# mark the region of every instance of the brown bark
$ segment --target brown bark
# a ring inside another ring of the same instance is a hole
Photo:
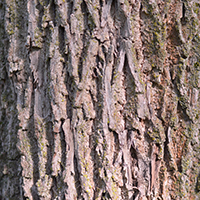
[[[200,40],[199,29],[200,14],[198,1],[186,0],[92,0],[21,0],[1,0],[0,5],[0,159],[0,199],[46,199],[100,199],[126,199],[145,200],[200,199],[200,175],[199,171],[200,159],[200,122],[199,118],[200,110],[200,51],[199,44]]]

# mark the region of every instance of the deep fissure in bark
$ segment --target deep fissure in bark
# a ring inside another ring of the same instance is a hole
[[[199,87],[199,60],[200,51],[198,46],[200,40],[198,35],[200,10],[198,2],[180,1],[124,1],[104,0],[94,1],[63,1],[47,0],[43,2],[39,1],[6,1],[0,3],[0,107],[0,157],[3,161],[0,165],[0,199],[9,199],[21,198],[38,199],[160,199],[196,199],[200,196],[198,166],[200,162],[199,145]]]

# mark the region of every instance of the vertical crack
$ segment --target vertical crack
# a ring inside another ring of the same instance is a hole
[[[50,9],[50,15],[54,25],[55,28],[56,25],[56,5],[54,0],[51,0]]]
[[[40,177],[39,170],[39,155],[38,157],[39,146],[36,135],[35,134],[35,125],[34,112],[35,98],[35,94],[34,89],[35,91],[34,84],[34,77],[32,73],[32,85],[31,102],[31,107],[29,113],[30,118],[28,124],[28,135],[30,146],[31,155],[33,163],[33,184],[31,188],[31,192],[33,199],[38,200],[39,200],[39,196],[37,186],[36,184]]]
[[[38,20],[37,25],[40,29],[41,31],[42,29],[42,18],[44,14],[44,8],[38,0],[37,6],[36,4],[36,8],[37,8],[39,12],[39,16]]]
[[[60,26],[59,25],[58,32],[59,37],[58,35],[59,41],[59,50],[62,56],[64,56],[65,50],[65,45],[66,47],[65,40],[65,31],[64,27]]]
[[[182,11],[181,24],[184,25],[186,24],[186,19],[185,14],[186,12],[186,8],[184,3],[182,3]]]
[[[81,199],[81,190],[82,192],[81,182],[80,173],[78,169],[78,161],[75,155],[74,156],[74,164],[75,178],[75,185],[77,193],[77,199]]]
[[[61,121],[60,129],[59,133],[60,135],[61,149],[61,155],[62,153],[61,158],[61,171],[63,172],[65,168],[66,164],[66,154],[67,148],[66,150],[67,146],[66,140],[65,136],[65,133],[63,129],[63,125],[65,121],[66,120],[62,118]]]

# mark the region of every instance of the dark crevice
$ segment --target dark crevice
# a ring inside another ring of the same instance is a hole
[[[29,198],[24,196],[23,195],[23,200],[29,200]],[[1,196],[0,194],[0,199],[3,199]]]
[[[38,20],[37,25],[41,31],[42,27],[42,18],[44,14],[44,8],[40,3],[38,0],[36,7],[37,8],[39,12],[39,16]]]
[[[173,46],[179,46],[183,43],[182,42],[179,36],[179,30],[177,29],[178,25],[176,21],[174,26],[172,26],[168,39],[169,38]]]
[[[137,197],[139,194],[140,193],[138,189],[134,188],[134,193],[130,199],[128,200],[135,200],[136,198],[139,199]]]
[[[79,60],[78,69],[79,82],[81,82],[82,78],[83,64],[83,59],[85,59],[81,56]],[[83,51],[82,54],[83,55],[84,55]]]
[[[61,174],[58,174],[58,176],[51,176],[53,181],[52,182],[52,186],[50,190],[51,194],[51,200],[53,200],[58,199],[58,195],[60,200],[66,200],[65,197],[65,191],[68,187],[69,186],[65,183]]]
[[[184,25],[186,24],[186,19],[185,15],[186,11],[186,8],[184,3],[182,3],[182,13],[181,24]]]
[[[118,157],[119,151],[120,151],[119,138],[118,134],[114,131],[113,130],[114,141],[115,149],[113,159],[113,166],[115,164]]]
[[[115,55],[114,56],[114,63],[112,67],[112,72],[111,81],[111,85],[112,87],[114,78],[116,78],[116,72],[117,74],[116,69],[115,65],[116,67],[117,65],[117,59]]]
[[[51,0],[50,9],[49,8],[50,12],[50,15],[53,22],[54,26],[56,26],[56,14],[57,16],[56,9],[56,5],[54,0]]]
[[[96,115],[95,119],[94,120],[94,131],[101,123],[103,112],[103,100],[104,98],[102,92],[103,86],[103,82],[101,74],[98,73],[101,73],[103,71],[99,64],[100,60],[98,56],[97,57],[96,61],[97,63],[97,68],[98,69],[94,68],[94,72],[96,77],[95,79],[96,87],[96,99],[98,99],[98,101],[93,103],[95,106],[94,107]]]
[[[59,33],[59,50],[61,55],[63,56],[65,52],[65,31],[64,27],[60,26],[59,27],[58,31]]]
[[[198,193],[200,192],[200,173],[199,173],[197,178],[196,181],[195,192]]]
[[[140,5],[139,11],[139,15],[141,22],[143,21],[144,22],[148,19],[149,19],[150,16],[149,15],[148,10],[145,9],[146,6],[149,6],[145,4],[148,2],[141,2]],[[149,13],[152,14],[154,13]]]
[[[146,141],[150,144],[152,143],[152,138],[150,137],[149,130],[150,127],[155,127],[152,121],[152,120],[145,119],[144,121],[146,126],[145,127],[145,131],[144,136]],[[149,154],[150,156],[150,152],[149,150]]]
[[[52,123],[53,116],[52,112],[53,114],[51,103],[51,92],[49,89],[51,78],[50,66],[49,51],[50,46],[49,45],[51,38],[51,32],[49,28],[50,27],[48,27],[44,29],[45,33],[44,43],[42,47],[44,51],[40,51],[39,53],[39,57],[38,68],[37,67],[39,76],[40,75],[38,79],[38,86],[37,91],[39,96],[37,97],[41,99],[41,101],[39,106],[40,111],[39,111],[43,121],[46,135],[45,135],[48,142],[47,145],[47,155],[46,170],[46,174],[51,175],[52,171],[52,164],[54,152],[55,145],[53,127],[53,121]]]
[[[128,61],[127,55],[125,55],[125,58],[123,70],[125,78],[124,84],[126,89],[126,101],[128,102],[130,97],[133,96],[129,94],[133,94],[135,91],[135,87],[134,78],[131,72]]]
[[[102,8],[103,6],[103,0],[99,0],[99,3]]]
[[[187,55],[186,54],[183,50],[182,48],[180,51],[180,53],[182,58],[185,59],[189,56]],[[183,46],[183,48],[184,48],[184,47]]]
[[[14,1],[9,3],[3,0],[0,3],[0,66],[0,161],[0,199],[4,200],[7,199],[25,199],[23,188],[23,178],[21,162],[22,162],[21,158],[22,154],[21,149],[18,148],[19,143],[21,143],[18,130],[19,131],[20,126],[19,121],[19,113],[18,106],[24,107],[24,92],[25,82],[29,79],[29,75],[27,75],[27,71],[29,68],[29,64],[27,56],[27,49],[24,48],[27,36],[28,25],[27,27],[28,19],[27,4],[21,1]],[[12,47],[16,50],[15,55],[16,58],[23,60],[24,67],[22,66],[23,70],[17,71],[13,73],[9,73],[9,69],[12,68],[8,60],[9,51]],[[33,155],[34,148],[31,144],[30,136],[35,133],[27,130],[31,125],[31,118],[26,128],[27,134],[30,144],[31,158],[35,157],[33,165],[34,163],[37,169],[37,157]],[[9,21],[7,14],[11,16],[13,11],[14,16],[12,16],[14,21],[10,18],[10,22],[14,23],[12,29],[15,35],[15,39],[7,32],[8,28],[5,24]],[[36,168],[34,176],[34,182],[38,176],[38,171]],[[7,173],[3,174],[4,166],[7,166]],[[31,101],[35,98],[31,91]],[[15,44],[10,46],[11,41],[15,41]],[[12,12],[7,11],[12,7]],[[32,112],[32,107],[28,112]],[[36,200],[37,198],[37,189],[36,191]],[[19,82],[19,77],[22,78]]]
[[[48,142],[47,151],[47,159],[46,168],[46,172],[49,176],[52,172],[52,163],[54,152],[55,143],[54,138],[53,127],[53,123],[49,120],[48,120],[45,126],[47,127],[45,127],[46,129],[46,137]]]
[[[61,53],[63,53],[62,55],[64,58],[65,62],[63,64],[63,70],[65,70],[65,84],[68,95],[66,97],[66,104],[67,118],[70,119],[70,123],[71,123],[73,110],[74,99],[76,95],[76,91],[74,78],[69,71],[71,70],[68,68],[72,67],[67,63],[70,63],[71,61],[71,56],[70,52],[66,55],[64,51]],[[60,30],[60,39],[65,38],[65,31],[63,27]],[[67,44],[64,44],[63,48],[65,48],[65,45]],[[62,44],[63,46],[63,43]]]
[[[94,93],[93,95],[90,89],[89,92],[89,93],[92,100],[93,108],[95,108],[95,105],[97,101],[95,98]]]
[[[63,172],[65,170],[66,162],[66,154],[67,148],[66,150],[67,145],[65,135],[65,133],[63,129],[63,125],[65,121],[66,120],[62,118],[61,121],[60,129],[59,133],[60,135],[61,151],[61,155],[62,153],[61,158],[61,171]]]
[[[90,135],[91,152],[91,154],[90,154],[92,158],[93,162],[93,179],[95,186],[94,194],[94,198],[93,198],[94,200],[98,197],[100,192],[103,185],[103,182],[101,178],[100,177],[99,169],[103,168],[102,167],[102,165],[100,165],[100,159],[97,153],[96,152],[97,143],[98,137],[96,135],[92,135],[91,137]]]
[[[134,166],[138,167],[138,154],[137,156],[138,153],[132,143],[130,150],[130,152],[132,160],[132,167],[134,167]],[[132,168],[132,174],[133,182],[132,183],[134,187],[137,187],[138,186],[138,182],[137,177],[135,177],[134,173],[135,175],[134,168]],[[136,197],[138,194],[136,190],[135,195]]]
[[[118,14],[118,2],[114,0],[113,0],[111,6],[110,12],[111,16],[115,22],[116,19],[116,15]]]
[[[125,94],[126,104],[124,106],[124,113],[130,113],[130,112],[135,114],[137,112],[136,110],[137,96],[135,94],[135,85],[134,78],[131,72],[128,61],[127,55],[125,55],[124,66],[123,65],[124,82],[123,80],[124,84],[123,85],[125,89]],[[132,120],[129,116],[124,115],[125,125],[126,129],[130,129],[129,130],[133,128],[132,124]]]
[[[138,159],[137,152],[133,146],[132,144],[130,150],[130,151],[132,159],[132,161],[133,165],[138,166]]]
[[[106,60],[107,60],[107,53],[108,53],[106,48],[103,44],[102,46],[102,51]]]
[[[102,77],[103,73],[103,69],[102,69],[104,65],[104,61],[98,54],[96,57],[96,61],[97,67],[99,71],[101,74],[100,74]],[[96,76],[97,76],[97,75],[96,74]],[[99,76],[99,78],[100,78],[100,77]]]
[[[101,200],[107,200],[111,199],[111,197],[108,191],[104,191],[102,194]]]
[[[113,0],[111,6],[110,10],[111,16],[114,22],[116,29],[120,31],[120,34],[121,36],[126,38],[127,36],[127,35],[126,31],[128,30],[127,23],[127,18],[125,13],[124,12],[124,11],[119,4],[119,2]]]
[[[49,5],[50,1],[51,0],[45,0],[45,4],[46,6]]]
[[[124,170],[124,157],[122,154],[122,166],[121,171],[123,182],[123,186],[119,187],[121,188],[121,195],[122,199],[128,199],[128,189],[126,188],[126,184],[128,180],[127,179],[126,174],[126,170]]]
[[[166,138],[164,144],[164,154],[163,159],[165,162],[165,166],[166,164],[167,170],[168,172],[173,170],[171,166],[170,168],[170,160],[171,160],[170,156],[171,158],[168,145],[169,143],[168,134],[168,130],[165,130],[165,136]]]
[[[84,25],[85,29],[88,29],[89,28],[88,25],[89,12],[87,6],[86,2],[83,0],[81,4],[81,10],[84,16]]]
[[[84,0],[81,4],[81,10],[83,14],[84,18],[84,31],[82,36],[83,46],[83,47],[80,58],[79,59],[78,68],[79,82],[83,81],[82,80],[83,66],[83,65],[85,60],[87,56],[89,44],[89,40],[87,32],[89,30],[88,19],[88,14],[89,12],[86,4]]]
[[[93,160],[93,180],[95,184],[94,197],[95,200],[99,195],[105,186],[105,184],[101,177],[100,176],[100,169],[102,169],[102,159],[100,155],[96,152],[96,149],[97,145],[100,145],[98,141],[100,136],[99,137],[99,132],[96,130],[102,129],[102,123],[101,123],[103,115],[103,96],[102,92],[103,86],[102,74],[100,73],[103,73],[103,63],[102,59],[98,56],[96,58],[96,67],[93,68],[93,72],[95,77],[96,89],[96,93],[95,91],[96,97],[91,98],[93,99],[93,103],[96,115],[95,119],[93,121],[93,126],[92,128],[94,133],[95,133],[92,137],[93,145],[91,153],[91,156]],[[102,194],[103,196],[102,198],[104,198],[104,195],[107,196],[109,196],[109,194]],[[95,94],[91,94],[92,97]],[[98,101],[95,100],[98,99]]]
[[[78,169],[78,161],[75,155],[74,156],[74,165],[75,179],[75,185],[77,193],[77,199],[81,199],[81,193],[82,189],[81,184],[80,173]]]
[[[181,162],[182,164],[182,159],[180,159],[182,158],[178,159],[177,164],[178,170],[181,174],[182,172],[182,166]]]
[[[74,78],[71,76],[70,75],[68,71],[67,71],[66,72],[65,81],[66,88],[68,93],[67,100],[66,108],[67,112],[67,118],[71,119],[70,120],[70,123],[72,119],[73,107],[74,100],[76,93],[76,89],[73,87],[74,83]],[[66,69],[67,70],[67,67],[66,65]]]
[[[140,3],[139,14],[140,19],[142,19],[143,7],[142,3]]]
[[[67,21],[69,25],[70,23],[70,17],[73,12],[74,2],[75,1],[72,1],[68,2],[68,12]]]
[[[85,110],[82,105],[83,120],[86,121],[88,120],[88,118],[86,114]]]
[[[33,163],[33,185],[31,188],[31,193],[34,200],[39,200],[38,189],[37,191],[37,186],[36,184],[40,177],[39,170],[39,158],[38,154],[39,150],[39,146],[36,135],[35,134],[35,123],[34,114],[35,96],[35,90],[33,85],[32,86],[31,101],[31,105],[29,113],[30,118],[28,124],[28,135],[30,146],[31,155]],[[34,77],[32,74],[32,83],[33,83]]]
[[[52,182],[52,186],[50,192],[51,190],[51,200],[55,199],[55,198],[57,195],[58,184],[57,179],[55,176],[51,176],[53,181]]]
[[[0,25],[0,33],[3,33],[3,35],[0,34],[0,51],[1,55],[0,60],[0,70],[1,74],[0,81],[0,161],[1,159],[0,166],[0,199],[4,200],[5,199],[17,199],[23,197],[22,169],[21,162],[21,153],[16,145],[19,141],[18,134],[19,127],[19,123],[17,105],[17,94],[15,90],[15,81],[12,76],[8,73],[7,69],[11,68],[7,60],[9,45],[6,40],[5,44],[3,39],[7,40],[7,35],[4,29],[5,28],[3,25]],[[0,18],[0,22],[3,23],[5,18],[4,13],[4,9],[2,12],[2,7],[0,7],[0,14],[4,15]],[[7,173],[3,173],[4,167],[8,167],[6,168]]]
[[[176,92],[178,99],[178,103],[177,110],[180,116],[180,118],[184,119],[186,121],[192,121],[192,120],[188,114],[187,113],[188,106],[187,97],[182,95],[181,95],[179,87],[180,89],[181,85],[181,82],[178,76],[176,76],[176,77],[172,82],[174,87],[174,91]],[[181,73],[180,71],[179,73]]]
[[[182,101],[181,104],[179,100],[178,102],[177,111],[181,114],[179,115],[183,115],[180,117],[186,121],[191,121],[191,120],[188,115],[187,112],[187,107],[185,107],[185,104],[184,106]]]
[[[82,12],[84,13],[84,20],[85,30],[89,31],[91,37],[93,34],[94,27],[95,29],[97,25],[96,24],[91,11],[89,10],[86,2],[88,1],[83,0],[83,3],[80,5],[84,5],[83,6]]]

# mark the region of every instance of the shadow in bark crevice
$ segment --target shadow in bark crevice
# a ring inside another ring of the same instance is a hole
[[[121,149],[120,146],[119,137],[118,132],[117,134],[114,130],[113,132],[114,140],[114,145],[115,149],[113,159],[113,165],[115,165],[115,164],[118,160],[118,156]]]
[[[78,167],[78,161],[75,155],[74,156],[74,164],[75,178],[74,176],[75,180],[75,185],[77,193],[77,199],[82,199],[82,189],[81,182],[80,173]]]
[[[39,150],[39,146],[36,135],[35,134],[35,122],[34,115],[35,97],[34,79],[34,77],[33,73],[31,77],[32,81],[32,87],[30,107],[29,114],[30,118],[29,118],[27,135],[28,135],[29,140],[31,157],[33,162],[33,184],[31,188],[31,193],[34,200],[38,200],[40,199],[39,196],[37,186],[36,184],[40,177],[39,170],[39,155],[38,157]]]
[[[44,41],[45,41],[42,46],[42,50],[38,49],[38,54],[33,54],[33,60],[35,55],[39,57],[35,58],[38,59],[37,68],[37,73],[32,72],[32,89],[30,110],[29,115],[30,117],[28,131],[28,135],[31,148],[31,155],[33,162],[33,185],[31,189],[31,192],[34,200],[40,199],[38,188],[39,187],[37,183],[40,179],[43,181],[43,178],[40,171],[41,169],[40,165],[45,165],[46,174],[51,176],[52,172],[52,164],[54,152],[55,145],[53,127],[53,113],[51,105],[51,96],[49,88],[51,77],[49,78],[51,74],[50,67],[50,59],[48,58],[49,52],[49,47],[51,36],[50,32],[49,27],[44,29],[45,34]],[[47,148],[46,152],[47,157],[46,163],[41,162],[41,153]],[[46,137],[47,144],[45,149],[41,148],[41,142],[39,138]],[[34,119],[37,115],[40,119],[42,124],[42,133],[37,130],[40,125],[38,122],[38,119]],[[33,77],[36,74],[37,78]],[[29,52],[32,53],[33,51]]]
[[[72,1],[68,0],[67,3],[67,21],[70,26],[70,17],[73,12],[74,5],[74,1]],[[71,26],[70,27],[71,29]]]
[[[90,153],[93,163],[93,181],[95,185],[94,194],[94,199],[98,198],[101,194],[104,189],[105,185],[105,184],[101,177],[100,176],[100,169],[102,169],[102,164],[100,156],[98,154],[96,149],[99,143],[99,132],[96,130],[102,130],[102,123],[101,123],[103,119],[103,98],[104,98],[102,93],[103,87],[103,78],[102,80],[104,62],[98,55],[96,58],[96,65],[93,69],[94,76],[96,85],[96,93],[95,91],[96,96],[92,93],[91,92],[91,96],[93,100],[93,104],[96,115],[95,119],[93,121],[93,125],[92,130],[94,134],[90,136],[91,149],[91,153]],[[98,101],[95,100],[98,99]]]
[[[81,10],[83,14],[84,20],[83,29],[84,29],[82,37],[83,45],[79,59],[78,68],[79,82],[81,82],[83,77],[82,78],[83,74],[82,74],[83,72],[83,65],[85,60],[86,60],[89,44],[89,40],[88,29],[91,33],[91,29],[89,25],[89,12],[87,6],[87,5],[84,0],[81,4]]]
[[[57,10],[56,12],[57,7],[55,1],[53,0],[49,1],[52,2],[50,4],[50,8],[49,9],[51,18],[53,22],[53,23],[55,27],[57,23],[56,19],[57,15]]]
[[[45,131],[46,135],[45,136],[48,142],[47,147],[47,156],[46,169],[46,173],[47,175],[51,175],[52,171],[52,164],[54,152],[55,145],[55,141],[53,129],[53,122],[52,120],[54,119],[53,112],[51,104],[52,99],[51,98],[50,84],[51,78],[50,59],[48,58],[49,52],[49,46],[51,38],[51,32],[49,27],[48,27],[44,30],[45,32],[45,36],[44,40],[45,42],[42,47],[42,50],[40,50],[39,55],[39,59],[38,66],[37,68],[39,77],[38,80],[37,94],[37,98],[39,114],[42,119],[44,124],[45,124]]]
[[[65,169],[66,163],[66,157],[67,145],[66,140],[65,133],[63,129],[63,125],[65,121],[65,119],[61,119],[60,131],[59,132],[60,136],[61,150],[61,171],[62,173]]]
[[[53,179],[51,190],[50,189],[51,193],[51,200],[54,200],[58,198],[59,196],[59,199],[63,200],[67,200],[69,199],[65,199],[65,191],[68,187],[67,183],[65,183],[63,178],[62,174],[58,174],[58,176],[52,176],[52,181]]]
[[[42,29],[42,20],[44,13],[44,6],[39,2],[41,1],[37,1],[37,3],[36,8],[37,8],[39,12],[39,16],[37,22],[37,28],[38,26],[41,31]]]
[[[122,160],[121,175],[122,173],[123,186],[120,187],[121,191],[121,195],[122,199],[128,199],[129,197],[128,192],[128,188],[126,187],[126,183],[128,182],[126,174],[126,169],[125,169],[127,164],[125,163],[123,153],[122,155]]]
[[[102,167],[101,162],[100,164],[100,159],[97,153],[96,154],[97,140],[98,140],[96,135],[91,135],[90,138],[91,148],[91,152],[90,154],[93,161],[93,179],[95,186],[94,192],[94,196],[93,199],[97,199],[99,196],[99,195],[103,189],[103,181],[100,176],[99,169],[103,168]]]

